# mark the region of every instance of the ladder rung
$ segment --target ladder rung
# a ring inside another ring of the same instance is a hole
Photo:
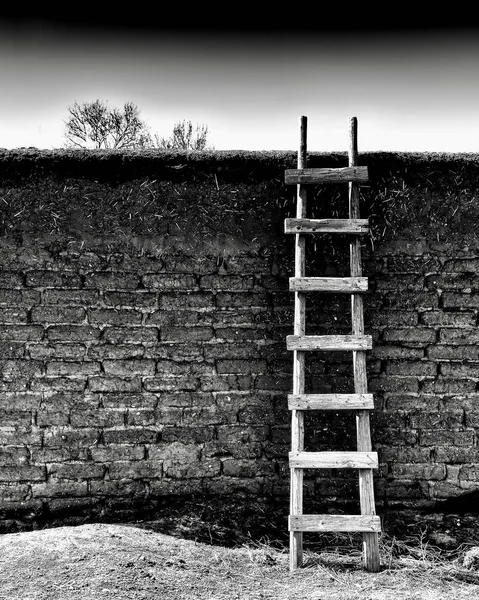
[[[300,394],[296,395],[290,394],[288,397],[288,408],[291,410],[366,410],[374,408],[374,399],[373,394]]]
[[[331,168],[317,168],[291,169],[285,170],[285,184],[316,184],[329,183],[352,182],[360,183],[368,181],[368,168],[365,166],[353,166],[355,167]]]
[[[311,291],[319,291],[337,293],[353,293],[366,292],[368,289],[368,277],[301,277],[297,278],[293,277],[289,279],[289,287],[290,291],[306,292]]]
[[[372,336],[368,335],[329,335],[307,336],[290,335],[286,337],[287,350],[308,351],[318,350],[335,351],[360,351],[372,349]]]
[[[286,218],[283,231],[287,234],[316,233],[337,233],[344,234],[363,235],[369,232],[369,219],[306,219]]]
[[[377,452],[361,452],[354,451],[350,452],[289,452],[289,466],[292,468],[335,468],[340,469],[344,468],[353,469],[378,469],[378,457]]]
[[[381,521],[379,516],[373,515],[289,515],[289,531],[318,532],[381,532]]]

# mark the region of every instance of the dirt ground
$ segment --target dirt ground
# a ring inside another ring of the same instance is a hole
[[[474,573],[443,564],[433,564],[425,557],[393,558],[382,550],[383,570],[375,575],[362,570],[360,555],[354,552],[347,554],[322,553],[307,555],[306,566],[291,573],[288,566],[288,552],[264,544],[228,548],[179,538],[132,525],[110,524],[89,524],[0,535],[0,600],[7,600],[187,600],[299,600],[354,600],[438,600],[453,599],[470,600],[479,598],[479,577]]]

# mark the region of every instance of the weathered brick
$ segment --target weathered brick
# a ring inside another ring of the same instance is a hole
[[[103,360],[103,368],[106,374],[109,375],[124,377],[129,377],[138,375],[143,376],[150,376],[155,374],[156,368],[156,364],[154,360],[136,359],[129,360],[125,359],[126,360]]]
[[[131,462],[114,462],[108,466],[108,475],[111,480],[120,479],[130,479],[134,480],[141,479],[157,479],[162,477],[163,473],[163,466],[161,461],[151,460],[139,460]]]
[[[237,477],[255,477],[269,475],[273,475],[275,471],[275,464],[270,461],[264,460],[243,459],[231,458],[222,459],[223,474],[226,476]]]
[[[9,446],[11,447],[0,447],[0,467],[11,467],[25,465],[29,465],[29,453],[26,448],[21,446],[15,447]]]
[[[105,291],[103,295],[103,300],[105,305],[126,308],[146,308],[155,309],[158,305],[158,294],[144,291],[142,290],[137,290],[133,292],[127,292]]]
[[[253,276],[229,275],[205,275],[200,278],[200,288],[208,290],[214,290],[237,291],[251,290],[254,284],[254,280]]]
[[[160,331],[160,337],[162,342],[168,342],[187,341],[191,342],[202,341],[210,341],[214,336],[213,328],[207,327],[162,327]]]
[[[104,465],[92,462],[85,462],[81,463],[66,463],[49,465],[48,468],[49,475],[58,480],[80,480],[101,479],[104,477],[106,469]]]
[[[474,435],[472,431],[454,431],[442,429],[434,429],[430,430],[424,430],[420,432],[420,442],[422,446],[445,446],[449,445],[456,446],[472,446],[473,444]]]
[[[85,377],[97,375],[100,371],[100,363],[96,362],[88,362],[84,361],[80,362],[66,361],[52,361],[47,363],[46,368],[46,372],[49,377],[55,376],[64,377]]]
[[[26,289],[0,289],[0,305],[8,305],[14,307],[22,306],[27,308],[40,303],[41,299],[41,292],[36,290]]]
[[[60,304],[63,306],[89,306],[97,304],[99,300],[99,292],[96,290],[69,290],[47,289],[42,293],[43,302],[48,305],[49,304],[55,305]]]
[[[84,287],[103,290],[129,290],[138,289],[140,282],[140,277],[138,274],[125,272],[113,272],[105,271],[86,274],[85,277]]]
[[[386,373],[390,375],[419,376],[435,376],[437,371],[436,363],[428,361],[420,361],[402,360],[400,361],[388,361],[386,364]]]
[[[106,376],[104,377],[90,377],[88,381],[88,385],[91,392],[136,392],[141,390],[141,381],[137,376],[130,379],[126,379],[119,377]]]
[[[459,379],[454,379],[439,377],[434,380],[426,381],[422,382],[421,389],[424,393],[437,393],[441,394],[448,393],[457,394],[474,392],[476,388],[476,384],[473,380]]]
[[[44,378],[32,380],[31,385],[32,391],[49,393],[54,391],[71,392],[83,392],[87,384],[87,378],[77,378],[51,377],[42,377]]]
[[[144,445],[129,445],[125,444],[115,445],[110,444],[109,446],[98,445],[90,449],[91,460],[102,463],[109,463],[117,461],[137,461],[145,459],[146,452]]]
[[[443,344],[456,345],[462,346],[472,344],[478,344],[479,340],[479,331],[475,329],[466,328],[468,329],[450,328],[452,329],[441,329],[439,333],[439,342]]]
[[[269,303],[268,295],[266,293],[256,292],[218,292],[216,295],[216,305],[219,310],[224,309],[225,310],[239,308],[242,310],[254,308],[260,308],[264,309],[268,307]]]
[[[28,287],[47,288],[82,288],[81,277],[77,274],[72,272],[60,271],[36,270],[26,272],[26,284]]]
[[[255,360],[240,360],[231,359],[227,360],[217,360],[217,372],[220,374],[242,374],[261,373],[265,373],[267,368],[266,361],[254,359]]]
[[[199,386],[199,381],[197,377],[186,374],[181,375],[167,375],[160,377],[145,378],[143,382],[143,386],[146,391],[157,392],[172,391],[176,390],[181,391],[196,390]]]
[[[430,328],[396,328],[392,329],[385,329],[382,335],[384,342],[400,342],[406,344],[410,343],[417,344],[421,344],[434,343],[436,340],[436,333],[434,329]]]
[[[122,426],[125,421],[125,414],[123,411],[104,408],[95,408],[97,409],[81,410],[73,410],[70,415],[70,422],[73,427],[88,427],[92,428],[96,427],[100,428],[109,427]]]
[[[479,293],[464,293],[444,292],[442,295],[442,306],[445,308],[457,308],[462,309],[479,308]]]
[[[466,259],[462,258],[458,259],[447,260],[444,265],[444,271],[450,273],[468,273],[479,274],[479,258],[468,258]]]
[[[47,336],[49,340],[54,341],[76,342],[87,341],[91,341],[99,338],[101,334],[101,330],[97,327],[85,325],[53,325],[47,328]]]
[[[143,284],[146,289],[150,289],[164,291],[173,291],[177,290],[188,291],[197,291],[198,287],[195,276],[187,274],[148,274],[143,276],[142,279]]]
[[[406,326],[413,326],[418,324],[418,313],[414,311],[410,311],[390,310],[382,308],[374,311],[368,310],[366,307],[365,316],[365,325],[370,328],[373,327],[381,327],[385,326],[389,327]]]
[[[31,310],[31,318],[33,323],[46,323],[50,324],[59,323],[66,323],[79,324],[84,322],[86,311],[81,307],[37,306]]]
[[[389,293],[384,295],[384,300],[386,308],[393,308],[405,310],[414,310],[437,309],[439,305],[439,295],[435,292],[411,292],[406,290],[402,290],[397,293]]]
[[[26,323],[28,315],[26,308],[16,307],[0,307],[0,324],[8,323],[13,324]]]
[[[105,429],[103,433],[103,437],[105,445],[114,444],[136,444],[155,444],[159,436],[159,431],[161,430],[161,426],[156,428],[134,427],[136,428],[131,427],[119,428]]]
[[[95,496],[103,496],[108,498],[112,497],[139,498],[146,496],[147,490],[144,484],[138,480],[118,479],[116,480],[92,480],[89,485],[90,493]]]
[[[38,325],[5,325],[0,328],[0,340],[5,341],[40,341],[43,337],[44,331],[42,326]]]
[[[479,363],[440,363],[440,369],[441,375],[447,378],[468,378],[479,379]]]
[[[30,359],[46,360],[50,359],[79,360],[83,359],[86,353],[86,347],[84,344],[74,343],[64,343],[50,344],[39,343],[35,344],[29,344],[27,348]]]
[[[39,361],[23,359],[0,360],[0,375],[3,380],[12,380],[23,377],[29,379],[42,376],[44,372],[43,362]]]
[[[179,292],[175,293],[163,293],[160,297],[160,309],[163,310],[213,310],[214,306],[214,295],[206,292],[194,293]]]
[[[463,346],[455,345],[454,346],[448,345],[437,345],[426,348],[426,354],[427,358],[434,360],[461,361],[466,360],[475,361],[479,360],[479,352],[476,345]]]
[[[142,313],[140,311],[132,309],[122,309],[114,308],[110,309],[104,308],[93,308],[88,310],[88,321],[92,324],[104,324],[116,326],[132,326],[141,324],[143,317]]]
[[[475,326],[476,322],[476,315],[471,311],[463,312],[430,311],[421,313],[420,318],[421,324],[427,326],[433,326],[463,328],[471,328]]]
[[[106,359],[131,359],[143,357],[145,350],[144,346],[137,344],[124,344],[122,345],[110,344],[91,345],[88,351],[88,358],[101,360]]]
[[[38,466],[17,465],[12,467],[5,466],[0,469],[0,481],[5,482],[19,482],[23,481],[27,482],[46,481],[46,468]]]
[[[45,483],[32,484],[32,494],[33,498],[46,498],[69,497],[80,497],[88,495],[88,485],[87,481],[60,481],[53,479]]]
[[[0,288],[10,288],[23,287],[23,274],[18,272],[14,271],[1,270],[0,275]]]
[[[114,344],[149,343],[153,343],[158,341],[159,333],[157,327],[106,327],[103,332],[102,340],[107,343]]]

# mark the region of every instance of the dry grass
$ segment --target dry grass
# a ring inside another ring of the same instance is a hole
[[[290,573],[288,552],[266,543],[252,543],[233,548],[215,546],[170,536],[133,526],[96,524],[53,529],[0,536],[0,600],[106,600],[147,600],[159,598],[174,600],[355,600],[439,600],[460,598],[470,600],[479,598],[479,573],[462,567],[462,560],[468,548],[462,547],[448,553],[431,546],[421,539],[401,541],[382,535],[380,545],[382,570],[375,574],[365,572],[361,563],[361,554],[354,539],[330,539],[331,543],[319,552],[306,551],[304,568]]]

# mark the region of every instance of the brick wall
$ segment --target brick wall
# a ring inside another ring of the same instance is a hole
[[[294,165],[294,153],[186,156],[167,154],[154,158],[139,155],[38,153],[6,152],[1,156],[4,176],[0,186],[2,233],[0,240],[0,502],[1,530],[11,531],[57,520],[131,518],[154,510],[164,498],[199,493],[227,498],[248,497],[288,505],[289,415],[285,404],[292,380],[292,358],[285,348],[285,336],[292,332],[293,304],[287,281],[293,273],[293,240],[283,234],[283,219],[294,214],[295,190],[282,184],[282,171]],[[472,158],[372,154],[363,157],[371,172],[371,186],[362,188],[363,216],[372,216],[373,236],[364,242],[365,270],[371,286],[365,300],[367,328],[375,344],[368,356],[369,384],[377,405],[372,417],[372,439],[381,460],[375,481],[378,511],[392,528],[400,520],[464,530],[469,521],[451,523],[449,513],[458,513],[454,498],[467,499],[478,490],[479,366],[477,321],[479,305],[479,239],[476,235],[476,164]],[[358,510],[356,472],[307,472],[307,506],[321,510]],[[307,449],[355,449],[354,414],[307,415]],[[307,355],[308,391],[352,391],[352,366],[349,354]],[[349,298],[317,295],[308,301],[308,333],[349,332]],[[325,238],[308,241],[309,274],[342,275],[348,272],[348,241]],[[347,202],[341,187],[312,189],[310,206],[313,216],[343,216]],[[313,166],[335,166],[345,159],[342,155],[312,156]]]

